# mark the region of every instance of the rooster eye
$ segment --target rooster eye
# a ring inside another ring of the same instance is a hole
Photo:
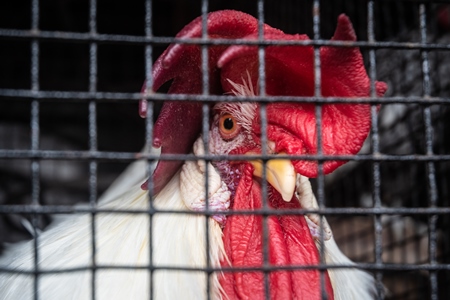
[[[219,127],[220,133],[223,139],[228,140],[233,138],[238,134],[240,130],[240,126],[236,121],[234,117],[230,114],[225,114],[220,117],[219,123]]]

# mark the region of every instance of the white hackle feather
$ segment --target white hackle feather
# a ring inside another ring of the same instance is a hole
[[[91,271],[82,269],[91,266],[91,239],[91,214],[80,214],[62,217],[39,236],[39,270],[58,270],[70,268],[81,268],[71,273],[45,274],[39,276],[38,285],[40,299],[91,299]],[[205,216],[188,214],[157,214],[152,219],[153,247],[153,266],[158,267],[168,266],[173,267],[206,268],[206,228]],[[95,218],[96,236],[96,265],[143,267],[149,265],[149,216],[145,214],[130,214],[98,213]],[[131,269],[97,270],[95,283],[97,299],[149,299],[150,283],[150,272],[144,268],[140,270]],[[99,209],[146,210],[149,206],[148,192],[141,189],[139,185],[145,180],[145,162],[135,162],[99,201]],[[206,299],[207,273],[199,271],[190,271],[156,270],[153,274],[153,299]],[[1,273],[0,278],[0,299],[33,299],[34,276],[17,273]],[[29,241],[10,246],[5,254],[0,260],[0,266],[19,270],[32,271],[34,265],[33,242]],[[179,171],[160,193],[152,201],[156,208],[166,210],[186,210],[180,194]],[[209,221],[211,267],[217,267],[223,254],[222,230],[215,221]],[[220,298],[220,291],[217,275],[210,276],[211,298]]]

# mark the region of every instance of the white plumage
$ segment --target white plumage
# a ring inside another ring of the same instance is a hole
[[[127,214],[101,213],[96,216],[96,264],[101,265],[124,266],[147,266],[149,262],[149,216],[145,214]],[[153,265],[160,266],[206,268],[205,217],[200,215],[174,214],[159,214],[153,217]],[[91,214],[60,216],[39,238],[39,270],[58,270],[70,268],[85,268],[91,265]],[[150,279],[148,270],[107,270],[101,269],[96,272],[96,299],[149,299]],[[125,172],[99,200],[99,208],[142,210],[148,209],[148,192],[141,189],[140,185],[145,179],[145,162],[135,162]],[[206,298],[206,276],[204,272],[159,270],[154,272],[154,299],[193,299]],[[77,271],[75,272],[43,275],[39,277],[39,299],[91,299],[91,271]],[[0,277],[0,299],[32,299],[34,275],[3,273]],[[29,241],[10,246],[5,254],[0,260],[0,265],[22,270],[32,271],[34,263],[33,242]],[[167,210],[186,210],[180,195],[179,182],[179,172],[153,201],[156,208]],[[218,263],[223,248],[220,227],[216,222],[210,221],[210,252],[212,261]],[[212,275],[211,285],[214,296],[218,297],[218,284],[216,275]],[[119,191],[128,191],[121,195]]]
[[[158,214],[153,219],[153,262],[155,266],[187,267],[202,268],[206,267],[205,217],[200,215],[174,214]],[[127,266],[146,266],[149,262],[149,217],[145,214],[98,214],[96,218],[97,252],[96,261],[98,265]],[[91,214],[69,216],[61,216],[40,236],[39,261],[41,270],[55,270],[69,268],[84,268],[91,265]],[[101,270],[96,271],[96,299],[149,299],[150,276],[147,270]],[[145,178],[145,162],[136,162],[124,173],[100,199],[99,208],[104,208],[140,210],[148,208],[148,194],[140,188],[140,184]],[[154,299],[206,299],[206,276],[204,272],[159,270],[154,272]],[[76,271],[76,272],[42,275],[39,280],[39,299],[89,299],[91,295],[91,271]],[[372,299],[376,293],[373,278],[368,273],[355,269],[333,269],[329,271],[336,299]],[[0,299],[32,299],[34,276],[21,274],[1,274],[0,287]],[[9,247],[7,253],[0,259],[0,265],[31,271],[33,267],[33,242],[29,241]],[[154,200],[155,207],[167,210],[186,210],[180,195],[179,184],[179,172]],[[210,252],[212,264],[217,267],[223,254],[222,232],[216,221],[210,221]],[[348,265],[352,263],[339,249],[331,236],[331,240],[325,241],[325,263],[330,264],[343,264]],[[212,295],[215,300],[220,297],[217,275],[212,275],[211,286]],[[119,195],[119,190],[129,190],[125,194]]]

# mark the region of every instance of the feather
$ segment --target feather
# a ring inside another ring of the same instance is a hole
[[[337,300],[348,300],[371,299],[375,299],[377,294],[376,286],[373,276],[366,272],[355,268],[333,268],[328,270],[328,272],[334,291],[334,298]],[[324,259],[326,264],[331,266],[336,265],[356,265],[352,261],[341,252],[336,243],[333,237],[328,240],[323,242],[325,248],[324,251]],[[316,245],[320,250],[320,242],[316,240]]]
[[[147,214],[130,214],[100,213],[95,217],[96,237],[96,265],[141,267],[141,270],[111,269],[100,269],[96,271],[95,279],[96,295],[98,299],[149,299],[150,281],[149,271],[145,269],[149,262],[149,218]],[[39,236],[39,270],[61,270],[71,268],[81,269],[70,273],[46,274],[39,277],[38,286],[40,299],[88,299],[92,293],[91,289],[92,273],[89,269],[91,262],[91,214],[82,214],[63,217]],[[206,268],[206,229],[204,216],[189,214],[158,214],[153,217],[153,259],[155,267],[169,267]],[[129,167],[113,186],[100,200],[98,207],[105,209],[134,210],[148,210],[148,192],[141,189],[138,182],[145,177],[145,162],[136,162]],[[199,271],[180,271],[158,270],[153,273],[154,293],[153,299],[197,299],[206,298],[207,273]],[[33,294],[34,276],[21,273],[3,273],[0,277],[0,299],[31,299]],[[31,272],[34,265],[33,240],[8,247],[6,254],[0,259],[0,266]],[[178,172],[154,200],[155,207],[164,210],[186,210],[180,195]],[[221,227],[215,222],[209,222],[210,233],[210,250],[211,266],[217,266],[224,253]],[[212,274],[210,278],[211,290],[214,298],[219,297],[217,274]],[[121,195],[121,191],[129,191]]]

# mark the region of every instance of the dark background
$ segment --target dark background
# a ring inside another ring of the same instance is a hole
[[[44,40],[39,43],[39,89],[47,91],[89,91],[89,41],[73,42],[54,40]],[[40,103],[40,149],[57,150],[88,150],[88,102],[43,99]],[[121,43],[98,43],[97,91],[114,92],[139,92],[145,77],[145,45]],[[98,151],[139,152],[143,146],[145,133],[144,122],[137,114],[137,101],[97,103]],[[416,104],[383,105],[379,115],[380,149],[382,153],[402,155],[425,153],[423,106]],[[428,262],[428,216],[383,216],[383,263],[419,264]],[[381,162],[381,196],[383,207],[427,207],[430,200],[426,164],[418,161],[397,162]],[[40,174],[41,204],[72,204],[89,200],[87,161],[42,160]],[[418,49],[376,49],[377,67],[377,79],[387,82],[389,86],[387,96],[423,96],[423,79],[421,53]],[[326,204],[331,207],[373,207],[373,187],[372,164],[351,162],[326,179]],[[374,1],[374,21],[376,41],[419,42],[421,38],[419,28],[419,1],[385,1]],[[98,0],[97,5],[97,32],[103,34],[145,36],[145,1]],[[30,90],[31,86],[31,40],[22,38],[0,36],[0,89]],[[374,262],[374,228],[372,216],[344,216],[329,218],[337,240],[346,254],[357,261]],[[30,115],[31,99],[0,96],[0,149],[31,149]],[[43,31],[78,32],[89,32],[89,1],[75,0],[47,0],[40,3],[39,29]],[[289,33],[305,33],[313,38],[312,1],[284,0],[267,0],[265,4],[265,23]],[[153,5],[153,35],[172,37],[185,25],[201,14],[201,1],[154,0]],[[31,201],[31,160],[0,160],[0,204],[25,204]],[[338,14],[345,13],[352,19],[359,40],[367,40],[367,0],[331,0],[321,2],[320,10],[321,38],[329,39],[334,31]],[[427,299],[429,295],[429,273],[422,271],[383,271],[383,279],[392,299]],[[450,42],[450,7],[443,1],[431,3],[426,0],[427,42],[449,46]],[[433,50],[429,54],[431,96],[450,99],[450,52]],[[30,30],[31,26],[31,1],[0,1],[0,29]],[[448,105],[431,106],[434,132],[433,149],[435,154],[450,154]],[[0,242],[13,242],[31,237],[23,225],[23,215],[1,215],[0,220]],[[126,166],[127,162],[103,162],[98,163],[98,194],[102,193]],[[449,165],[447,161],[437,161],[435,165],[438,190],[438,206],[449,207]],[[443,215],[438,218],[438,262],[448,264],[450,255],[449,215]],[[257,16],[257,1],[210,0],[209,10],[236,9]],[[450,277],[447,270],[438,272],[440,299],[450,298]],[[167,45],[155,45],[153,54],[155,60]],[[51,222],[51,215],[40,219],[41,229]],[[362,49],[367,63],[368,49]],[[370,140],[363,151],[370,152]]]

